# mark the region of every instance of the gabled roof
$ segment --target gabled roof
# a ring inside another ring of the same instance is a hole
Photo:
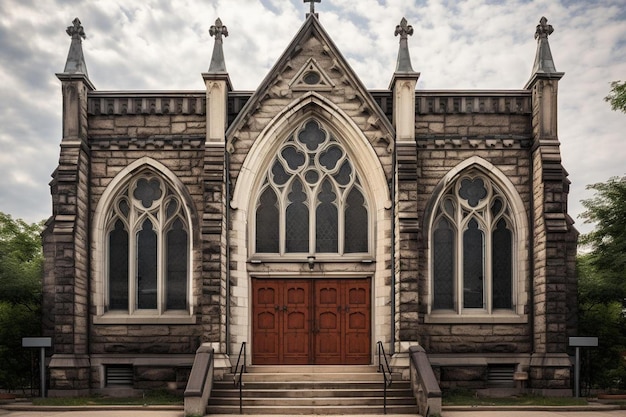
[[[380,108],[360,79],[352,69],[328,34],[324,29],[315,14],[311,13],[285,50],[238,115],[226,132],[227,141],[231,139],[234,132],[240,130],[247,119],[248,115],[258,108],[277,78],[289,64],[290,59],[297,54],[308,39],[316,36],[325,47],[325,53],[335,58],[335,64],[359,92],[364,102],[376,115],[382,125],[381,128],[390,132],[392,137],[395,137],[395,130],[385,114]]]

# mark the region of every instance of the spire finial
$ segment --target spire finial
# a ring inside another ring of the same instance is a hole
[[[83,26],[82,26],[80,21],[78,17],[76,17],[72,22],[73,26],[67,26],[66,33],[73,38],[71,40],[83,38],[81,39],[86,39],[86,37]]]
[[[400,24],[396,26],[394,36],[400,35],[399,43],[400,43],[397,61],[396,72],[400,72],[413,73],[415,72],[412,67],[410,58],[410,54],[408,48],[408,36],[412,36],[414,32],[413,27],[408,24],[407,20],[403,17],[401,20]]]
[[[548,36],[554,32],[553,26],[548,24],[546,17],[541,17],[539,24],[536,27],[536,31],[534,37],[538,42],[535,60],[533,67],[533,74],[538,73],[543,73],[548,74],[557,72],[552,56],[548,40]]]
[[[67,27],[66,32],[72,39],[65,67],[64,72],[70,74],[79,73],[87,75],[87,69],[82,49],[82,39],[87,39],[82,25],[78,17],[76,17],[72,22],[73,25]]]
[[[217,18],[214,25],[211,26],[209,30],[210,35],[215,38],[215,42],[214,46],[211,60],[208,73],[221,73],[226,72],[226,69],[222,46],[223,38],[228,36],[228,31],[226,26],[222,24],[221,18]]]
[[[304,3],[310,3],[310,12],[306,14],[307,18],[309,15],[315,15],[317,18],[317,13],[315,13],[315,3],[319,3],[322,1],[320,0],[303,0]]]
[[[226,37],[228,36],[228,32],[227,27],[223,25],[221,19],[217,17],[215,24],[210,27],[209,32],[211,36],[214,36],[216,41],[221,41],[222,39],[222,34],[225,38]]]
[[[545,17],[541,17],[540,22],[536,27],[536,31],[534,37],[535,39],[540,38],[546,38],[553,33],[554,29],[553,29],[552,25],[547,24],[547,18]]]
[[[404,39],[406,40],[409,35],[412,36],[414,32],[412,25],[408,25],[407,19],[403,17],[399,25],[397,25],[395,31],[394,36],[396,36],[400,35],[400,40]]]

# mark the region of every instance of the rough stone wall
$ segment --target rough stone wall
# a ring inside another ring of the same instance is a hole
[[[419,282],[418,278],[420,257],[418,250],[418,239],[419,221],[417,203],[418,199],[417,152],[415,145],[406,143],[398,143],[396,148],[397,156],[396,233],[397,246],[396,251],[396,292],[397,296],[396,323],[398,330],[396,341],[418,341],[418,318]]]
[[[82,392],[89,387],[88,370],[85,366],[84,358],[88,351],[87,325],[88,295],[88,227],[89,203],[88,199],[89,153],[85,143],[87,135],[87,95],[90,88],[83,79],[69,80],[61,75],[63,97],[63,136],[58,168],[55,172],[51,187],[53,207],[53,216],[49,222],[44,241],[44,253],[51,255],[51,259],[45,263],[45,276],[44,285],[48,292],[44,296],[44,308],[53,311],[53,323],[47,323],[54,326],[53,341],[53,359],[50,364],[50,390],[64,389]]]
[[[502,141],[494,141],[498,144],[492,148],[485,139],[472,143],[468,140],[460,142],[457,146],[444,145],[439,147],[431,141],[419,141],[422,148],[418,150],[418,169],[420,173],[420,180],[418,190],[418,203],[419,211],[424,212],[438,183],[449,170],[472,156],[478,156],[491,163],[508,176],[522,199],[526,210],[530,210],[530,161],[526,144],[518,141],[511,141],[508,147],[502,146]],[[416,333],[428,353],[481,353],[530,352],[532,347],[530,324],[424,324],[424,317],[427,313],[428,297],[428,284],[429,274],[427,261],[420,264],[420,304],[418,308],[420,315],[420,324]],[[422,259],[428,259],[428,240],[423,227],[420,239],[420,255]],[[528,292],[529,288],[519,288],[518,291]],[[522,280],[528,283],[528,275]],[[423,218],[422,224],[429,219]]]
[[[437,113],[418,115],[416,121],[416,136],[430,136],[438,139],[441,135],[445,138],[454,139],[466,138],[470,140],[477,137],[488,138],[499,138],[514,137],[520,135],[528,137],[530,134],[530,120],[527,114],[517,114],[497,113],[491,114],[471,113],[459,114]]]
[[[205,150],[203,183],[204,201],[202,215],[202,238],[203,242],[202,253],[202,303],[201,307],[202,319],[202,342],[220,342],[223,353],[225,349],[226,304],[225,289],[226,282],[225,251],[227,250],[225,240],[226,205],[224,178],[224,146],[218,147],[209,147]]]
[[[533,218],[534,240],[533,244],[534,278],[533,284],[534,296],[534,353],[529,372],[531,380],[531,387],[536,390],[557,389],[568,391],[571,387],[571,367],[567,353],[567,336],[572,334],[576,321],[576,294],[575,249],[577,234],[572,221],[567,214],[567,200],[569,185],[566,172],[562,166],[557,131],[557,101],[558,79],[545,79],[539,78],[531,86],[533,98],[533,124],[534,144],[533,163],[534,209]]]
[[[207,279],[202,260],[207,249],[207,242],[203,241],[201,217],[205,207],[212,207],[206,197],[202,180],[205,176],[204,117],[194,115],[133,115],[99,116],[93,115],[89,118],[91,155],[91,201],[92,213],[106,188],[119,172],[138,159],[148,157],[158,161],[174,173],[184,185],[193,205],[192,218],[196,223],[192,225],[194,270],[192,271],[194,290],[192,303],[199,306],[198,315],[205,310],[205,305],[215,301],[213,297],[207,296]],[[194,353],[204,337],[214,337],[218,331],[203,332],[200,325],[118,325],[99,324],[91,326],[91,352],[101,354],[123,353],[160,354]],[[96,306],[92,301],[91,314],[96,315]],[[220,213],[221,209],[214,204],[213,211]]]

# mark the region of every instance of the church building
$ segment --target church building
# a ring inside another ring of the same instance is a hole
[[[557,88],[563,73],[556,70],[547,38],[554,30],[543,17],[536,27],[537,51],[526,86],[507,90],[423,90],[410,58],[409,39],[414,30],[404,18],[394,30],[399,42],[396,69],[378,90],[367,89],[322,25],[324,15],[312,9],[268,74],[253,92],[236,90],[227,72],[228,24],[218,19],[210,29],[214,43],[208,71],[197,70],[207,88],[197,91],[99,91],[89,77],[81,45],[85,34],[78,17],[67,30],[72,39],[64,72],[57,74],[63,92],[63,123],[59,163],[50,185],[53,209],[44,234],[44,335],[52,337],[49,361],[49,396],[87,395],[123,387],[133,390],[163,388],[184,391],[198,349],[213,348],[215,379],[229,372],[245,343],[247,365],[287,366],[378,365],[378,347],[382,345],[394,370],[407,376],[410,346],[422,346],[442,388],[488,388],[495,377],[520,381],[537,393],[571,393],[572,377],[567,341],[575,332],[577,313],[575,263],[577,233],[567,212],[569,181],[561,160],[557,124]]]

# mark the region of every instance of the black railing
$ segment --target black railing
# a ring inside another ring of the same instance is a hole
[[[241,346],[237,362],[234,371],[234,381],[235,387],[239,387],[239,404],[240,414],[243,414],[243,375],[246,371],[246,342],[243,342]],[[239,365],[241,361],[241,366]]]
[[[387,387],[392,385],[392,374],[384,348],[382,341],[377,341],[378,367],[378,371],[383,373],[383,385],[384,383],[383,392],[383,400],[384,414],[387,414]]]

